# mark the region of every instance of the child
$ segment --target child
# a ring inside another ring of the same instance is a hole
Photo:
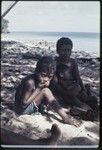
[[[56,71],[56,75],[51,82],[51,90],[53,85],[53,87],[54,87],[52,91],[58,95],[62,97],[63,97],[64,103],[67,103],[73,106],[75,106],[80,107],[84,109],[88,110],[92,109],[88,106],[89,105],[90,105],[88,100],[88,96],[86,92],[86,90],[80,77],[78,67],[76,61],[72,58],[70,57],[72,52],[73,44],[71,40],[71,39],[63,37],[57,41],[57,46],[56,46],[59,57],[57,57],[56,64],[57,64]],[[97,103],[97,101],[95,101],[95,103],[93,105]]]
[[[38,111],[40,104],[41,106],[42,101],[46,101],[62,118],[64,122],[64,123],[73,124],[73,122],[72,118],[70,118],[59,104],[55,98],[51,91],[48,87],[53,76],[55,71],[55,64],[53,59],[49,56],[44,56],[46,57],[42,57],[41,60],[38,61],[35,71],[35,73],[24,78],[21,83],[18,87],[16,91],[15,98],[15,109],[16,113],[20,114],[31,114]]]

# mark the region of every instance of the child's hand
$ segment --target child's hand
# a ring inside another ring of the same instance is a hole
[[[38,85],[38,89],[39,88],[41,89],[45,87],[45,83],[44,82],[40,82]]]
[[[50,81],[46,81],[45,84],[46,88],[48,85],[49,87]]]
[[[45,82],[41,82],[38,84],[38,88],[41,88],[42,89],[48,86],[49,86],[50,82],[51,81],[47,81]]]

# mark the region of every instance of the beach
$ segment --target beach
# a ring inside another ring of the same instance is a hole
[[[19,40],[3,39],[1,42],[1,127],[6,128],[15,132],[15,133],[19,133],[23,135],[33,139],[37,139],[43,137],[48,137],[50,134],[48,130],[49,129],[50,129],[53,123],[57,123],[61,130],[61,135],[58,141],[58,146],[91,146],[98,147],[99,141],[99,120],[93,122],[89,121],[83,121],[81,126],[79,127],[72,126],[70,125],[64,124],[60,122],[54,118],[50,118],[50,121],[46,115],[38,114],[32,114],[31,116],[27,115],[17,116],[14,112],[13,108],[14,104],[14,99],[15,91],[17,87],[23,78],[28,75],[33,73],[35,69],[37,61],[43,56],[46,55],[52,55],[50,56],[55,57],[57,56],[56,51],[56,43],[54,42],[50,42],[43,40],[27,40],[23,41]],[[92,89],[92,92],[97,96],[99,103],[100,101],[100,97],[99,99],[100,91],[100,58],[98,57],[92,56],[88,53],[83,50],[83,51],[78,50],[80,51],[73,51],[72,54],[72,58],[75,58],[78,64],[79,69],[81,78],[82,78],[84,84],[89,83]],[[49,113],[54,115],[60,119],[60,115],[59,117],[55,112],[51,111],[49,111]]]

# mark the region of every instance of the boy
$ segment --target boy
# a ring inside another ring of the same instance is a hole
[[[91,110],[91,108],[86,104],[89,104],[88,97],[86,90],[80,77],[78,67],[76,61],[72,58],[70,56],[72,51],[73,45],[72,41],[68,38],[63,37],[57,41],[57,46],[56,46],[59,57],[57,57],[56,64],[57,64],[56,71],[56,75],[51,82],[51,86],[52,92],[56,93],[56,95],[58,95],[62,97],[64,101],[64,103],[66,103],[72,106],[76,106],[87,110]],[[97,100],[94,101],[96,102],[92,105],[97,104]]]
[[[52,78],[54,74],[55,68],[55,64],[53,59],[49,56],[44,56],[46,57],[42,57],[41,60],[38,61],[35,71],[35,73],[24,78],[21,83],[18,87],[16,91],[15,98],[15,109],[16,113],[21,114],[31,114],[38,111],[40,104],[41,106],[42,101],[46,102],[60,115],[64,122],[65,123],[72,124],[74,123],[72,119],[73,118],[70,118],[56,100],[50,89],[48,87]]]

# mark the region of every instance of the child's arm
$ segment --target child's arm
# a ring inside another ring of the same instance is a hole
[[[74,73],[75,79],[77,82],[77,84],[78,82],[81,87],[81,91],[85,90],[85,88],[83,84],[82,80],[80,76],[78,66],[76,60],[74,63]]]
[[[33,101],[34,101],[35,97],[39,94],[40,90],[39,86],[38,88],[35,88],[35,86],[33,81],[29,80],[28,82],[27,80],[24,86],[24,88],[22,94],[22,102],[23,106],[27,106],[28,105]]]
[[[49,85],[49,82],[39,83],[37,87],[35,87],[34,82],[35,81],[29,81],[31,82],[27,81],[24,88],[25,88],[24,91],[23,98],[22,96],[22,101],[24,106],[29,105],[33,100],[34,102],[34,100],[36,97],[37,96],[40,94],[41,90]]]

